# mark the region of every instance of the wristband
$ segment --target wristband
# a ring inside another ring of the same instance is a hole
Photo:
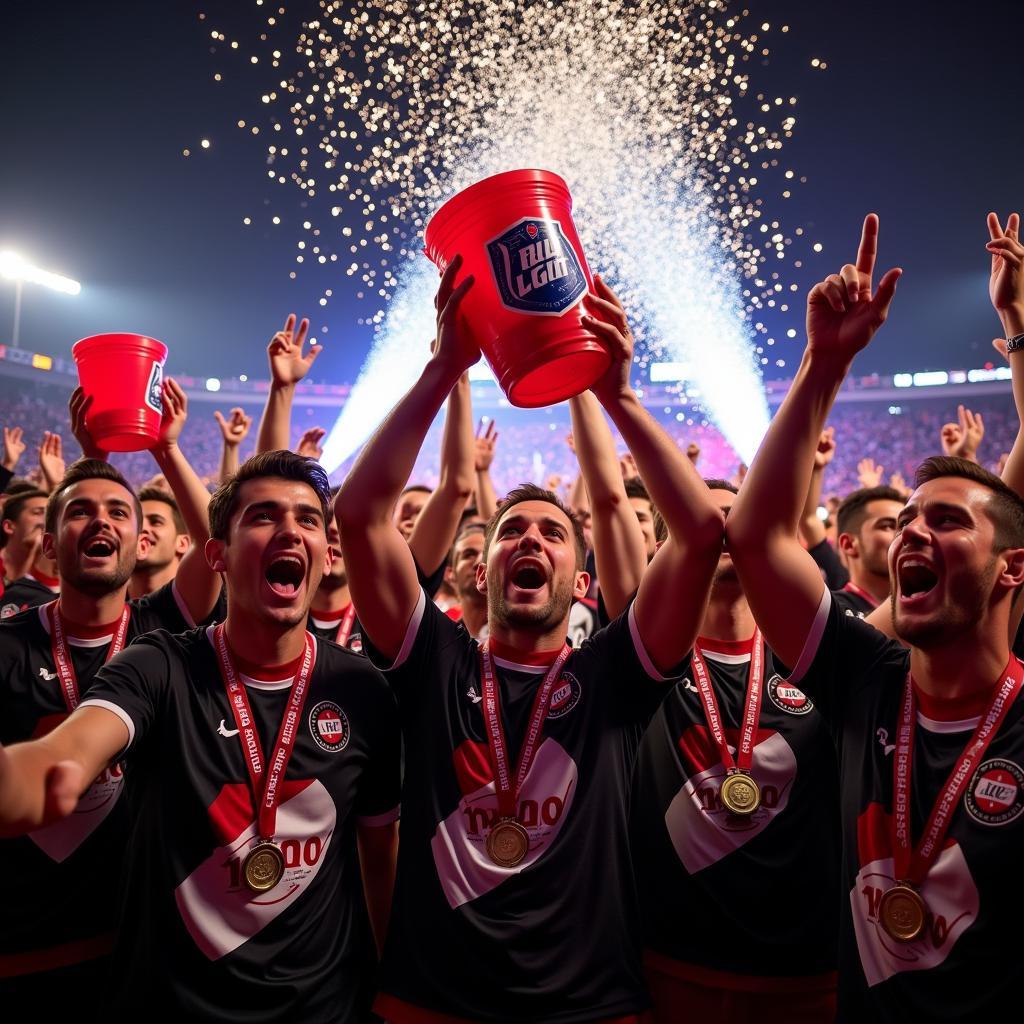
[[[1007,339],[1007,354],[1012,353],[1024,349],[1024,333],[1022,333]]]

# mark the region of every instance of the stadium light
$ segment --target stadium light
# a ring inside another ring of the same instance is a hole
[[[65,294],[78,295],[82,289],[79,282],[36,266],[18,254],[11,251],[2,251],[0,255],[0,276],[15,282],[15,299],[14,320],[12,332],[12,346],[19,347],[19,336],[22,286],[24,282],[34,283]]]

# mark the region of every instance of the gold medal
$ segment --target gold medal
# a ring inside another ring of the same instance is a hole
[[[272,890],[280,881],[283,876],[285,865],[284,857],[279,847],[272,842],[262,841],[252,848],[243,861],[242,872],[247,887],[256,894]]]
[[[748,816],[752,814],[759,808],[761,800],[759,787],[752,777],[742,772],[734,772],[726,777],[720,788],[720,794],[721,802],[730,813],[740,816]]]
[[[486,840],[486,851],[491,860],[498,866],[507,868],[516,866],[524,860],[529,848],[529,835],[525,827],[513,818],[503,818],[491,828]]]
[[[878,919],[885,932],[892,938],[900,942],[910,942],[917,938],[923,930],[926,922],[927,906],[921,895],[910,885],[902,882],[895,885],[884,893],[879,904]]]

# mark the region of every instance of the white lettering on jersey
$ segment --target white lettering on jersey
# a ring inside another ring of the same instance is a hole
[[[54,861],[62,862],[82,844],[110,813],[123,791],[123,775],[119,764],[114,764],[103,771],[90,787],[80,798],[72,814],[27,835],[35,844]]]
[[[316,877],[330,843],[336,823],[336,809],[333,799],[319,780],[315,780],[278,806],[275,839],[285,858],[285,872],[277,887],[265,893],[255,894],[246,887],[241,877],[241,864],[258,829],[253,820],[236,839],[215,849],[175,890],[175,899],[185,925],[196,944],[208,959],[216,960],[233,951],[257,934],[300,897]]]
[[[774,733],[754,747],[752,773],[761,790],[761,807],[748,818],[732,815],[722,807],[719,792],[727,773],[721,762],[688,779],[670,803],[665,815],[665,823],[675,851],[688,872],[694,874],[716,863],[760,834],[787,805],[791,786],[796,776],[797,764],[794,752],[781,734]]]
[[[926,877],[921,892],[929,910],[925,927],[918,940],[907,943],[895,941],[887,935],[878,923],[877,913],[882,896],[895,883],[892,857],[877,859],[861,867],[850,895],[854,926],[860,959],[868,986],[877,985],[897,973],[930,969],[944,962],[961,934],[976,920],[979,908],[979,895],[960,846],[955,843],[942,851]]]
[[[894,751],[895,745],[888,742],[889,737],[887,729],[883,728],[879,728],[876,733],[877,740],[879,744],[883,749],[884,756],[887,756]]]
[[[39,677],[45,681],[52,681],[57,678],[57,673],[48,671],[43,667],[39,667]]]
[[[226,726],[225,720],[222,718],[218,727],[217,731],[220,736],[227,738],[238,735],[239,731],[238,729],[228,729]]]
[[[563,747],[551,738],[545,738],[523,784],[516,815],[530,835],[530,848],[524,860],[513,868],[503,868],[493,863],[486,853],[485,840],[491,826],[497,817],[497,798],[493,781],[462,798],[457,808],[438,825],[431,843],[437,873],[449,905],[454,909],[488,892],[540,859],[556,839],[572,805],[578,777],[577,765]]]

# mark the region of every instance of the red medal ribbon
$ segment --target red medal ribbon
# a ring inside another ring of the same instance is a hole
[[[846,583],[842,589],[845,592],[852,593],[859,597],[869,604],[873,609],[878,607],[879,603],[871,594],[851,581]]]
[[[261,840],[272,841],[276,826],[276,812],[280,797],[280,785],[293,751],[299,723],[306,698],[313,661],[313,646],[308,631],[305,636],[305,648],[302,662],[291,684],[288,699],[269,766],[265,763],[257,730],[244,684],[238,678],[228,652],[222,623],[214,628],[214,643],[219,659],[222,677],[238,731],[239,738],[244,753],[257,812],[258,835]],[[266,779],[261,792],[260,782],[265,773]]]
[[[79,704],[79,694],[75,670],[67,649],[62,618],[60,613],[59,600],[49,603],[46,607],[51,629],[51,646],[53,661],[61,682],[62,693],[69,713],[73,712]],[[130,606],[126,603],[123,608],[112,638],[104,663],[108,661],[124,648],[130,617]]]
[[[489,754],[497,792],[499,817],[515,819],[518,796],[537,752],[542,727],[547,714],[554,685],[560,677],[561,670],[572,649],[569,644],[565,644],[549,669],[535,697],[526,734],[520,752],[514,785],[510,777],[507,749],[500,710],[500,696],[495,677],[493,660],[486,642],[480,649],[484,717],[487,730]]]
[[[910,807],[911,775],[916,718],[916,703],[911,676],[908,671],[902,697],[894,761],[893,804],[893,843],[894,871],[897,881],[905,881],[919,889],[941,849],[957,804],[967,786],[976,764],[981,761],[1024,683],[1024,665],[1012,654],[987,710],[951,771],[938,796],[917,846],[911,849],[910,836]]]
[[[745,697],[743,718],[737,749],[737,756],[735,760],[727,743],[716,698],[711,684],[709,671],[699,645],[695,643],[691,657],[707,724],[719,751],[722,763],[730,774],[737,771],[750,776],[753,758],[753,751],[764,689],[763,681],[764,642],[760,630],[756,628],[753,640],[748,681]]]
[[[350,602],[339,625],[335,638],[335,642],[340,646],[345,647],[349,639],[355,616],[354,603]]]

